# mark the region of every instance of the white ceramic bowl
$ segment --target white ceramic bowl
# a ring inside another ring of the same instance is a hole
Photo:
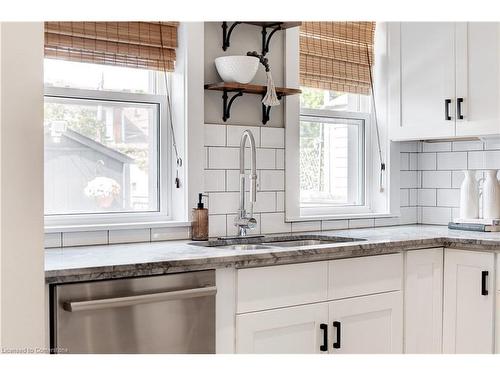
[[[246,84],[252,81],[258,69],[259,63],[259,59],[252,56],[222,56],[215,59],[215,65],[220,76],[224,82],[235,82],[243,84]]]

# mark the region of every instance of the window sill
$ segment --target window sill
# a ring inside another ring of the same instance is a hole
[[[191,225],[191,221],[152,221],[150,222],[122,223],[117,223],[113,224],[107,223],[100,224],[70,225],[55,225],[45,226],[45,233],[74,232],[108,230],[138,229],[159,228],[185,227]]]
[[[292,217],[286,216],[285,221],[288,222],[319,221],[317,220],[332,220],[355,219],[382,218],[399,217],[399,214],[387,213],[357,213],[355,214],[346,214],[324,215],[316,215],[304,216]]]

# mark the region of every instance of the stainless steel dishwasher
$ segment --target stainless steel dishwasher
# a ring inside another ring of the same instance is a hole
[[[210,270],[149,277],[141,277],[111,280],[54,285],[51,289],[51,347],[61,353],[215,353],[215,271]]]

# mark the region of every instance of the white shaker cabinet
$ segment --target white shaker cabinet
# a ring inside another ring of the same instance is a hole
[[[454,138],[491,135],[500,135],[500,55],[497,50],[500,40],[500,23],[468,22],[402,22],[389,24],[388,42],[389,46],[389,81],[389,119],[391,140],[401,140]]]
[[[458,23],[456,30],[457,63],[456,68],[456,103],[457,108],[456,131],[456,136],[467,136],[500,135],[500,55],[499,51],[500,41],[500,22],[470,22],[468,23]]]
[[[242,314],[236,317],[236,353],[259,354],[310,354],[328,352],[327,338],[328,332],[328,303],[317,303],[293,307]]]
[[[331,302],[329,311],[331,326],[331,340],[330,351],[334,354],[401,354],[403,350],[403,330],[402,295],[400,291],[345,299]]]
[[[390,136],[392,140],[403,140],[448,137],[454,136],[455,132],[454,99],[455,95],[455,55],[454,51],[455,29],[455,23],[445,22],[402,22],[389,24],[389,72]]]
[[[405,353],[416,354],[438,354],[442,352],[442,324],[443,278],[443,248],[412,250],[406,253],[405,296]]]
[[[443,352],[447,354],[454,353],[492,353],[494,342],[494,299],[495,295],[494,282],[495,278],[494,271],[494,263],[495,253],[446,249],[444,267],[444,301],[443,324]]]

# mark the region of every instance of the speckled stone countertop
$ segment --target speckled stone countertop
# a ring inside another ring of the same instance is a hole
[[[276,248],[255,250],[232,250],[190,245],[189,240],[95,246],[47,249],[45,257],[45,275],[47,283],[60,283],[152,275],[197,270],[230,267],[246,267],[315,261],[393,253],[406,250],[441,246],[453,248],[489,251],[500,251],[500,233],[487,233],[449,230],[444,226],[418,225],[400,226],[318,232],[316,234],[358,238],[364,241],[325,244],[309,246]]]

